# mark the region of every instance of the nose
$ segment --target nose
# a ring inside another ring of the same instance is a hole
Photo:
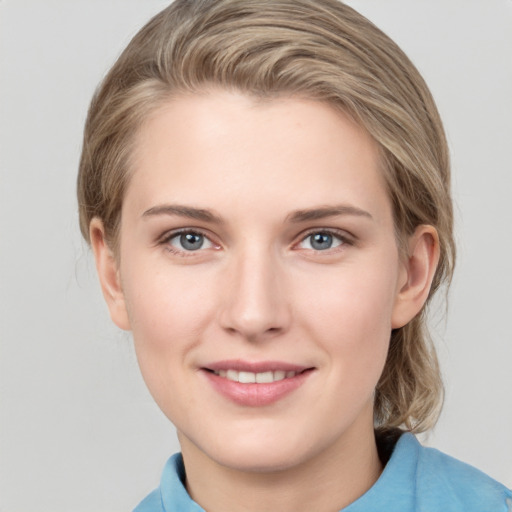
[[[221,327],[231,334],[236,335],[253,342],[272,338],[286,331],[289,327],[291,319],[291,307],[285,289],[285,278],[282,266],[268,251],[262,250],[242,252],[238,257],[234,257],[229,269],[224,288],[226,294],[220,317]]]

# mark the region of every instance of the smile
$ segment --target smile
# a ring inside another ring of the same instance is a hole
[[[282,370],[259,372],[258,373],[247,371],[239,371],[232,369],[227,370],[223,370],[213,371],[214,374],[231,381],[246,384],[256,383],[261,384],[277,382],[287,378],[293,378],[300,372]]]
[[[251,363],[238,360],[214,363],[202,368],[202,373],[215,391],[230,402],[247,407],[257,407],[268,406],[281,400],[287,396],[292,394],[308,381],[310,376],[314,373],[315,368],[295,365],[279,362],[269,362]]]

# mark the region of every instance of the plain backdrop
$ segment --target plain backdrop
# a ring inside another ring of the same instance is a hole
[[[101,297],[89,251],[78,233],[75,185],[83,124],[92,92],[112,62],[142,24],[168,3],[161,0],[0,0],[0,489],[0,512],[118,512],[130,510],[158,483],[160,472],[168,456],[178,449],[174,429],[153,402],[140,378],[129,335],[112,327]],[[450,298],[448,321],[437,318],[434,324],[448,395],[439,425],[426,442],[478,467],[512,487],[512,335],[509,322],[512,316],[512,152],[512,0],[353,0],[349,2],[394,38],[414,61],[430,85],[444,119],[452,153],[459,250],[458,268]]]

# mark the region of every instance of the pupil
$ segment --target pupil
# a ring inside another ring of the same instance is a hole
[[[329,249],[332,244],[332,235],[327,234],[323,233],[319,233],[312,235],[311,246],[316,250],[322,250]]]
[[[200,249],[203,244],[203,236],[198,234],[192,233],[187,233],[180,236],[180,242],[183,248],[191,251]]]

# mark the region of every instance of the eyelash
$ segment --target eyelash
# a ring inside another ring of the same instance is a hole
[[[338,251],[343,250],[344,247],[354,245],[354,241],[346,232],[331,228],[317,228],[309,231],[302,235],[298,243],[294,244],[294,248],[295,247],[306,241],[306,240],[314,235],[324,235],[330,236],[336,239],[340,242],[337,246],[328,248],[324,250],[314,249],[315,248],[307,249],[316,253],[325,253],[330,254]]]
[[[176,230],[166,234],[160,239],[159,244],[165,246],[166,250],[167,250],[173,254],[182,257],[189,257],[193,256],[197,253],[201,252],[202,247],[196,250],[181,250],[172,246],[170,242],[174,239],[179,237],[183,235],[195,235],[203,237],[204,240],[211,244],[211,245],[216,248],[220,246],[213,242],[210,237],[199,229],[183,228],[184,229]]]
[[[185,228],[165,234],[158,243],[166,248],[171,253],[181,257],[193,257],[197,253],[201,253],[202,246],[196,250],[181,250],[172,246],[170,242],[180,236],[189,234],[196,235],[201,237],[215,248],[219,248],[221,246],[212,241],[210,236],[198,229]],[[354,245],[354,241],[346,232],[330,228],[320,229],[316,228],[302,234],[299,241],[293,244],[293,248],[295,248],[306,240],[314,235],[324,235],[332,237],[340,242],[337,246],[323,250],[311,248],[306,250],[312,251],[316,253],[330,253],[342,250],[344,247]]]

